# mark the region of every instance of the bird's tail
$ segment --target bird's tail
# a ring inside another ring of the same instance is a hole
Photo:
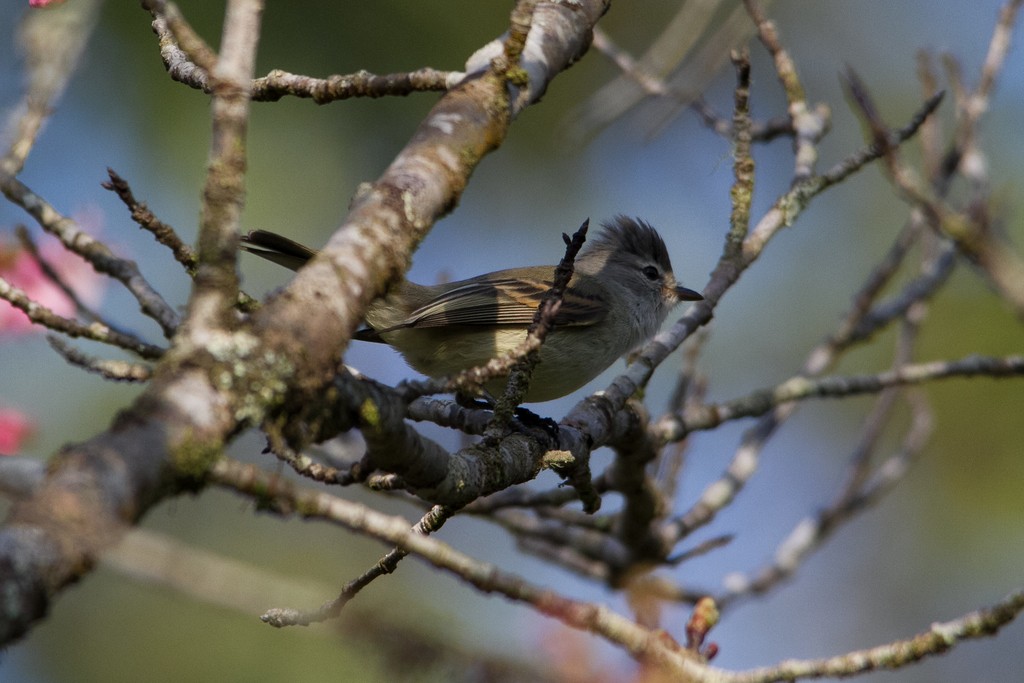
[[[317,251],[274,232],[259,230],[253,230],[240,238],[241,248],[246,251],[295,271],[316,255]]]

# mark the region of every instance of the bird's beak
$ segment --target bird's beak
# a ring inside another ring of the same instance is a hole
[[[680,286],[676,286],[675,289],[676,296],[682,301],[699,301],[705,299],[702,295],[694,290]]]

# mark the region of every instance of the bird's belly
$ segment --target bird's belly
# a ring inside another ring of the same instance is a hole
[[[381,337],[401,352],[408,364],[420,373],[433,377],[449,376],[469,368],[483,365],[492,359],[515,348],[526,339],[525,329],[501,329],[477,330],[467,326],[466,332],[455,332],[450,326],[442,331],[427,328],[392,330]],[[629,349],[623,349],[621,340],[604,340],[591,328],[568,328],[552,332],[540,350],[540,360],[533,373],[525,402],[542,402],[563,396],[581,387],[602,372]],[[504,390],[505,377],[486,383],[486,389],[496,396]]]

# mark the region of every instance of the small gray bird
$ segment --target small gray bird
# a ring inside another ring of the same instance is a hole
[[[542,402],[561,397],[581,387],[656,333],[677,302],[702,300],[701,294],[676,284],[666,246],[654,228],[640,220],[619,215],[604,225],[600,236],[585,246],[575,261],[575,272],[567,287],[552,330],[543,346],[524,402]],[[556,266],[532,266],[498,271],[455,282],[429,286],[403,280],[371,305],[366,316],[367,328],[357,331],[355,339],[387,343],[397,349],[412,368],[431,377],[447,376],[484,363],[517,347],[523,340],[544,295],[551,287]],[[316,254],[314,250],[270,231],[256,230],[241,238],[242,249],[296,271]],[[504,388],[504,378],[486,384],[486,390],[496,394]]]

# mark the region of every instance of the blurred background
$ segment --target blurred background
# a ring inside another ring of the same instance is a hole
[[[180,553],[155,560],[169,564],[200,549],[220,558],[186,590],[148,583],[107,565],[61,597],[46,622],[0,656],[0,679],[14,681],[443,681],[466,672],[459,654],[531,661],[570,679],[629,678],[635,664],[619,652],[497,597],[484,596],[412,559],[359,595],[338,624],[277,631],[257,619],[267,607],[315,607],[376,561],[387,548],[335,528],[260,514],[249,503],[219,490],[163,503],[145,518],[144,529],[187,545]],[[781,588],[730,611],[711,636],[722,650],[715,663],[731,670],[840,653],[905,637],[999,599],[1020,585],[1024,552],[1024,388],[1019,380],[953,380],[928,387],[938,426],[915,470],[887,499],[846,527]],[[643,116],[630,115],[581,142],[567,135],[577,106],[618,72],[605,58],[592,51],[516,122],[504,146],[482,162],[455,211],[436,226],[417,253],[410,277],[419,282],[461,278],[504,267],[558,261],[562,232],[621,213],[644,217],[664,234],[680,281],[701,290],[720,251],[729,220],[730,146],[686,111],[652,138]],[[188,239],[194,238],[209,135],[208,98],[167,78],[146,13],[135,3],[109,2],[73,81],[20,176],[27,185],[136,261],[171,302],[185,304],[189,282],[165,251],[135,227],[114,195],[99,188],[108,165],[128,179],[137,196]],[[868,270],[884,253],[908,212],[874,166],[823,196],[774,242],[718,307],[701,368],[710,377],[709,400],[722,401],[783,380],[797,371],[809,349],[832,329]],[[902,125],[921,104],[915,57],[919,49],[956,56],[970,85],[976,81],[1001,2],[948,0],[776,0],[771,9],[812,100],[832,106],[833,130],[820,147],[822,171],[864,144],[860,124],[844,101],[838,74],[849,65],[864,79],[891,125]],[[247,227],[275,230],[312,245],[322,244],[341,219],[357,184],[377,178],[438,97],[437,94],[317,104],[294,98],[254,105],[250,128]],[[276,68],[317,76],[367,69],[378,74],[430,67],[459,71],[470,54],[505,29],[510,3],[398,0],[389,3],[267,2],[257,73]],[[840,480],[870,399],[807,403],[767,447],[760,470],[737,502],[695,540],[733,532],[733,544],[675,570],[683,581],[717,588],[729,572],[760,566],[799,519],[825,505]],[[68,368],[38,335],[0,338],[0,405],[35,416],[35,433],[23,452],[45,459],[63,443],[93,435],[139,391]],[[920,359],[1021,353],[1022,325],[969,267],[963,265],[935,302],[921,335]],[[1024,118],[1024,48],[1015,43],[981,131],[1002,228],[1018,246],[1024,243],[1020,123]],[[568,595],[627,609],[624,599],[518,553],[505,531],[477,520],[456,518],[439,535],[447,543]],[[1024,666],[1020,621],[993,638],[972,642],[895,675],[899,681],[1018,681]],[[731,459],[746,422],[694,436],[677,504],[683,510]],[[601,25],[621,46],[639,53],[675,12],[676,2],[639,0],[615,4]],[[0,107],[16,103],[22,80],[14,36],[27,2],[0,0]],[[790,183],[791,144],[782,140],[754,149],[758,170],[754,216],[759,216]],[[752,111],[761,120],[786,113],[766,51],[754,41]],[[390,384],[412,372],[387,348],[353,345],[349,364]],[[244,287],[257,296],[288,281],[285,270],[243,255]],[[894,338],[889,334],[843,361],[841,372],[875,372],[887,366]],[[159,330],[139,317],[134,303],[109,286],[102,309],[156,342]],[[180,2],[193,25],[216,46],[224,2]],[[724,115],[732,110],[732,75],[727,68],[709,85],[707,100]],[[672,358],[648,394],[651,413],[664,411],[678,358]],[[274,467],[251,434],[235,443],[232,454]],[[663,626],[681,640],[688,609],[669,606]],[[0,229],[7,235],[28,216],[3,202]],[[559,418],[581,395],[539,407]],[[392,502],[371,501],[376,507],[418,518],[417,510]],[[456,437],[436,429],[429,434],[455,448]],[[456,648],[453,660],[437,655],[441,645]],[[612,371],[588,387],[599,390],[615,375]],[[952,100],[947,99],[939,114],[949,124]],[[407,650],[389,664],[393,646]]]

